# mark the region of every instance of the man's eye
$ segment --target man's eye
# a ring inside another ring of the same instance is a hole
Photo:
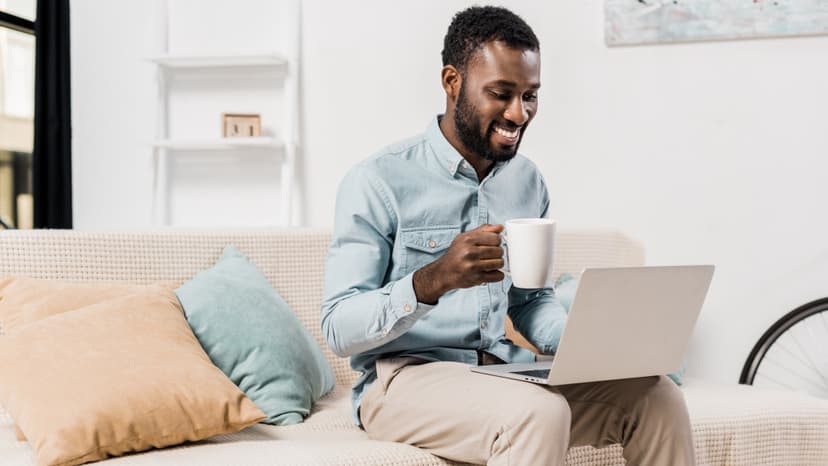
[[[537,94],[528,94],[524,96],[524,100],[528,102],[536,102],[537,100]]]
[[[510,97],[510,95],[506,93],[501,93],[494,91],[489,91],[492,96],[497,99],[502,100],[508,100]]]

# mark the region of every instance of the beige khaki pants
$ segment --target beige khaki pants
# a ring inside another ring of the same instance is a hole
[[[366,431],[372,439],[400,442],[423,448],[436,455],[454,461],[493,465],[529,466],[563,465],[568,447],[586,445],[602,447],[618,443],[622,445],[627,465],[682,466],[695,464],[690,424],[682,393],[672,381],[663,376],[549,387],[471,372],[467,364],[452,362],[429,362],[408,358],[381,360],[377,362],[377,379],[366,391],[361,404],[360,417]]]

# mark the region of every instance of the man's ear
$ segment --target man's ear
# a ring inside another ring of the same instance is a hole
[[[441,77],[442,84],[447,97],[453,101],[456,99],[459,93],[462,82],[462,77],[459,71],[452,65],[447,65],[443,67]]]

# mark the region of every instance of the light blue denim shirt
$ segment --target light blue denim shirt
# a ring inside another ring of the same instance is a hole
[[[512,218],[546,217],[549,203],[545,182],[534,164],[519,154],[508,162],[496,164],[486,178],[479,182],[475,171],[441,133],[437,117],[433,120],[424,134],[390,146],[354,167],[341,182],[337,197],[334,232],[326,263],[321,325],[328,344],[337,355],[351,357],[351,367],[362,374],[353,387],[354,422],[359,425],[358,409],[363,393],[376,378],[375,361],[381,358],[409,356],[436,361],[456,361],[477,365],[477,350],[483,350],[507,362],[533,362],[534,354],[505,338],[504,322],[507,312],[517,329],[543,353],[554,353],[567,315],[550,288],[522,289],[513,287],[508,276],[500,282],[449,291],[433,306],[417,302],[411,279],[415,271],[440,257],[458,234],[485,224],[501,224]]]

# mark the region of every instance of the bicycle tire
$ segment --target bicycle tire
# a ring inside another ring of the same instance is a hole
[[[740,384],[754,385],[753,384],[759,368],[765,356],[773,345],[784,333],[803,320],[814,315],[824,312],[828,312],[828,298],[822,298],[803,305],[784,315],[768,328],[756,343],[745,362],[739,380]]]

